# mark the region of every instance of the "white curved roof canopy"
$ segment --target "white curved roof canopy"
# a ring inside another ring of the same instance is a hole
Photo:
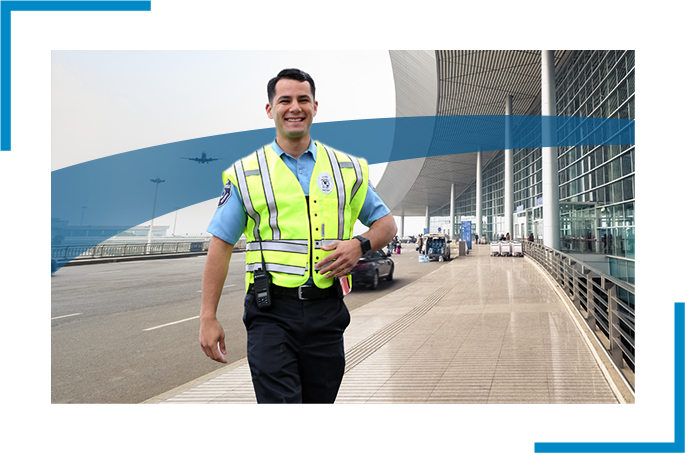
[[[541,87],[541,59],[539,50],[519,51],[389,51],[395,80],[397,117],[463,115],[505,115],[505,96],[512,95],[512,115],[534,114],[530,111],[538,105]],[[456,198],[475,181],[477,153],[466,153],[389,162],[376,190],[394,215],[424,216],[428,205],[432,211],[450,204],[451,183],[455,185]],[[500,151],[483,151],[482,156],[482,168]],[[555,62],[558,66],[562,58],[568,51],[555,51]]]

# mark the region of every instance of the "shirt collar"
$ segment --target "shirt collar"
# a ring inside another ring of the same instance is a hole
[[[315,142],[315,141],[310,139],[310,144],[308,148],[305,152],[306,153],[308,152],[312,154],[313,159],[316,161],[317,155],[317,148]],[[283,154],[287,154],[280,148],[276,142],[276,140],[274,140],[271,145],[272,149],[282,158]]]

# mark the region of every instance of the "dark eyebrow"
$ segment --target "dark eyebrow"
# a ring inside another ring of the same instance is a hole
[[[283,96],[279,96],[276,100],[276,102],[280,102],[281,100],[285,100],[287,101],[292,99],[292,95],[281,95]],[[301,100],[305,99],[311,101],[311,95],[305,94],[301,95],[298,95],[296,99]]]

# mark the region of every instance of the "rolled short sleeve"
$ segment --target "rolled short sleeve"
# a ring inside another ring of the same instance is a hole
[[[228,243],[235,245],[243,233],[247,220],[247,215],[242,200],[236,187],[229,181],[228,181],[219,200],[219,204],[207,229],[209,233]]]
[[[390,211],[381,199],[373,187],[371,183],[369,183],[367,189],[367,194],[358,218],[361,223],[368,227],[374,222],[379,219],[390,213]]]

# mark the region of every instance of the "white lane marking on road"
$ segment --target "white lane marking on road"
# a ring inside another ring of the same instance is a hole
[[[81,314],[83,313],[73,313],[75,314],[64,315],[51,318],[51,320],[53,320],[67,317],[76,316]]]
[[[235,284],[231,284],[229,285],[223,286],[223,288],[227,288],[232,287],[237,285]],[[196,291],[200,293],[203,291],[201,290]]]
[[[165,324],[145,329],[142,330],[145,331],[149,331],[168,326],[184,322],[191,320],[198,319],[199,315],[193,317]]]
[[[107,270],[109,271],[91,272],[90,275],[108,274],[113,273],[118,273],[124,271],[122,270]]]

